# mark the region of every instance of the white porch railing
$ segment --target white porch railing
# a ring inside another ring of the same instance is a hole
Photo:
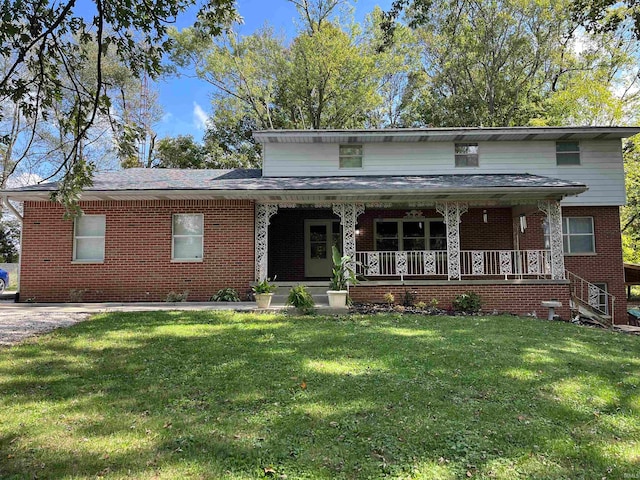
[[[506,278],[513,277],[520,278],[524,277],[547,278],[551,277],[550,256],[550,250],[501,250],[479,251],[460,251],[460,268],[461,276],[497,276]],[[406,276],[448,276],[447,251],[358,251],[356,257],[358,274],[368,277],[385,276],[398,276],[402,279]]]

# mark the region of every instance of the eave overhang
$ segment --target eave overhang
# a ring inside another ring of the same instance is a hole
[[[541,200],[560,200],[565,197],[580,194],[588,189],[584,184],[560,187],[502,187],[484,188],[412,189],[399,190],[395,189],[380,189],[376,190],[364,189],[334,190],[321,189],[317,190],[204,190],[200,189],[85,191],[80,196],[80,201],[121,201],[144,200],[249,200],[266,203],[317,204],[321,203],[352,202],[396,204],[417,203],[432,204],[437,202],[454,201],[476,202],[485,205],[509,205],[529,203]],[[38,191],[20,192],[4,191],[8,199],[21,202],[28,201],[49,201],[51,191]]]
[[[397,142],[401,143],[412,142],[452,142],[510,141],[547,140],[551,141],[564,140],[602,140],[627,138],[640,132],[640,127],[511,127],[507,128],[497,127],[458,127],[454,128],[383,129],[379,130],[265,130],[253,132],[253,138],[260,143],[384,143]]]

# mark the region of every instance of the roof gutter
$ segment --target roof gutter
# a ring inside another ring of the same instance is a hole
[[[12,213],[19,221],[22,225],[23,221],[23,217],[16,208],[12,205],[8,199],[8,197],[5,193],[1,198],[2,198],[2,204],[4,204]]]

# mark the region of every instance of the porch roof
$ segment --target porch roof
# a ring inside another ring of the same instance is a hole
[[[509,203],[547,199],[560,199],[566,196],[580,194],[588,189],[582,184],[548,177],[526,174],[502,174],[391,176],[295,177],[263,177],[259,169],[206,170],[159,169],[130,169],[122,171],[96,174],[92,187],[85,188],[81,200],[215,199],[248,199],[267,202],[291,202],[306,203],[352,201],[386,202],[437,201],[455,200],[468,201],[487,201],[493,203]],[[56,182],[1,191],[2,195],[15,201],[47,200],[50,193],[58,187]]]

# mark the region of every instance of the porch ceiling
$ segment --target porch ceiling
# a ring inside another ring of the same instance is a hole
[[[325,177],[261,177],[259,171],[251,170],[226,171],[225,175],[216,170],[189,170],[133,169],[126,171],[97,175],[92,186],[83,192],[81,200],[170,200],[193,199],[244,199],[265,202],[313,204],[318,203],[353,202],[406,204],[417,203],[430,203],[455,200],[488,204],[510,204],[529,203],[537,200],[558,199],[587,191],[586,185],[552,178],[526,174],[503,174],[395,176]],[[35,200],[47,200],[57,184],[48,184],[3,191],[2,195],[16,201]]]

